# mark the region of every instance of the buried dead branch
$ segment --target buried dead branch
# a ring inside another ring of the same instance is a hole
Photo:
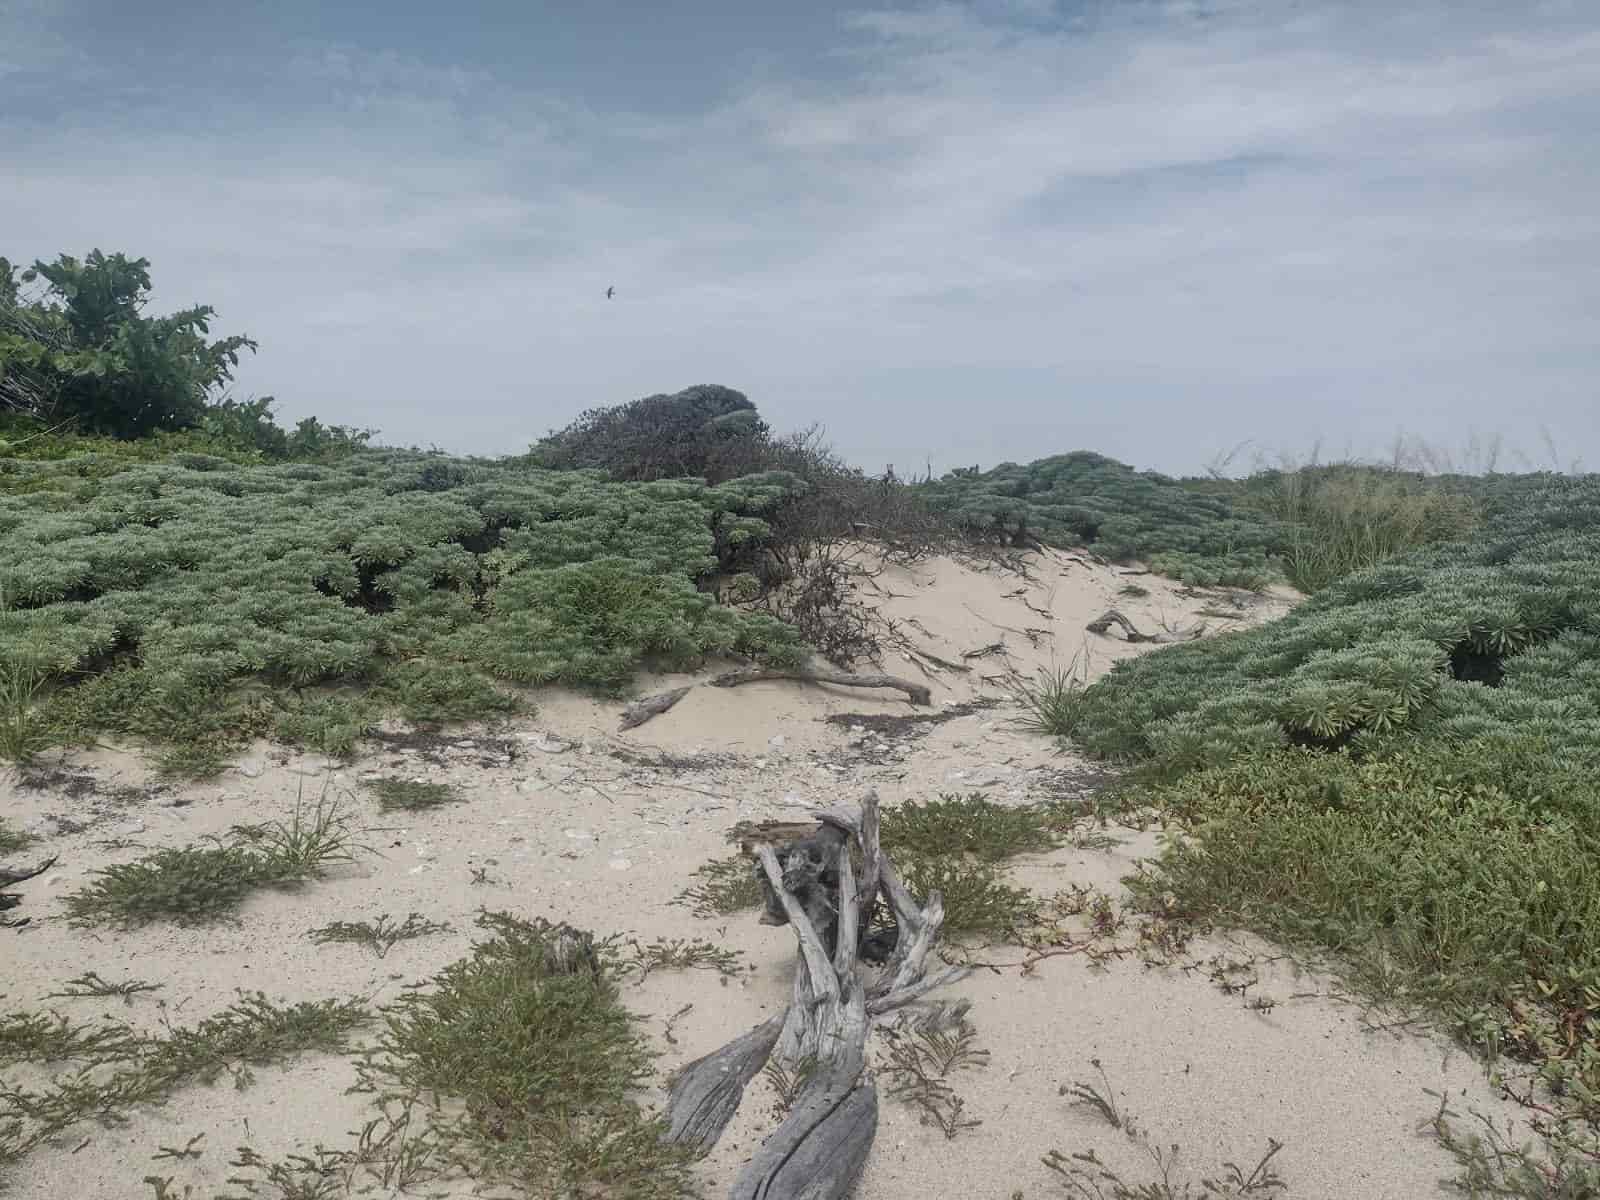
[[[1124,632],[1129,643],[1146,643],[1169,644],[1195,640],[1203,635],[1205,627],[1202,623],[1186,631],[1155,634],[1146,634],[1139,631],[1126,616],[1115,609],[1111,609],[1085,627],[1089,632],[1105,635],[1113,624],[1118,625]]]
[[[757,850],[769,901],[763,923],[792,925],[797,939],[799,961],[789,1008],[719,1050],[680,1069],[671,1082],[666,1113],[669,1140],[709,1152],[737,1110],[745,1087],[771,1058],[791,1073],[803,1063],[806,1070],[785,1120],[743,1169],[729,1194],[736,1200],[785,1200],[792,1197],[839,1200],[855,1185],[875,1135],[878,1116],[877,1085],[865,1075],[865,1042],[874,1020],[968,974],[967,966],[954,966],[927,973],[944,918],[941,895],[934,891],[919,908],[879,844],[878,798],[870,792],[861,807],[813,814],[821,824],[814,834],[778,849],[763,843]],[[895,916],[895,930],[886,963],[869,981],[860,968],[870,944],[882,948],[885,940],[868,932],[881,892]]]
[[[30,868],[0,865],[0,889],[6,888],[38,877],[55,865],[57,858],[52,856],[36,867]],[[0,911],[7,910],[19,906],[23,900],[20,894],[0,890]],[[26,920],[13,921],[0,919],[0,925],[19,926],[27,924]]]
[[[928,686],[886,674],[860,674],[814,666],[794,669],[748,668],[728,672],[707,681],[711,687],[730,688],[761,681],[794,681],[865,688],[886,688],[905,692],[910,703],[919,707],[932,704],[931,690]],[[619,730],[632,729],[675,706],[694,686],[687,685],[637,701],[625,709],[619,724]]]

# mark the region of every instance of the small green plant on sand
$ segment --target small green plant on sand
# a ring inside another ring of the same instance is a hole
[[[368,947],[381,960],[396,943],[449,931],[452,927],[447,923],[439,923],[423,918],[419,913],[412,911],[403,922],[396,922],[387,914],[382,915],[375,921],[347,922],[334,922],[308,932],[307,936],[318,944],[349,943]]]
[[[1474,1126],[1463,1129],[1456,1123],[1461,1116],[1449,1107],[1448,1097],[1427,1088],[1423,1090],[1440,1102],[1428,1129],[1438,1142],[1456,1161],[1461,1173],[1449,1186],[1469,1197],[1511,1197],[1520,1200],[1571,1200],[1600,1195],[1600,1138],[1591,1127],[1581,1133],[1571,1129],[1543,1126],[1543,1150],[1536,1150],[1530,1141],[1519,1144],[1511,1128],[1500,1129],[1487,1115],[1473,1110]]]
[[[702,939],[670,939],[658,938],[646,945],[630,939],[632,954],[630,963],[637,971],[640,982],[655,970],[714,970],[724,979],[736,977],[742,972],[742,951],[724,949]]]
[[[386,1027],[363,1070],[368,1086],[383,1096],[435,1097],[445,1107],[427,1109],[431,1133],[442,1155],[484,1185],[512,1185],[534,1195],[602,1195],[630,1200],[673,1200],[693,1194],[686,1151],[661,1141],[662,1125],[640,1109],[634,1095],[650,1074],[652,1054],[636,1019],[621,1003],[617,978],[626,969],[613,938],[601,940],[568,926],[484,911],[476,923],[491,936],[420,989],[405,995],[386,1012]]]
[[[210,839],[210,844],[161,849],[134,861],[97,870],[90,883],[64,898],[71,923],[80,925],[139,924],[155,920],[174,920],[185,924],[229,917],[249,895],[264,888],[294,886],[319,876],[331,865],[352,862],[359,847],[348,818],[332,802],[320,801],[311,808],[299,804],[290,820],[234,828],[227,837]]]
[[[890,1093],[921,1109],[921,1123],[936,1126],[950,1140],[963,1130],[977,1127],[981,1122],[965,1114],[965,1102],[948,1081],[952,1071],[987,1066],[990,1053],[976,1046],[977,1031],[968,1018],[971,1003],[965,1001],[952,1005],[941,1004],[914,1018],[902,1018],[898,1024],[881,1029],[888,1044],[888,1062],[884,1072],[890,1083]]]
[[[942,930],[949,936],[974,935],[1010,938],[1035,918],[1039,900],[1026,890],[1008,885],[1003,868],[996,864],[959,856],[913,854],[900,856],[896,863],[911,894],[921,900],[937,889],[943,897],[945,920]]]
[[[424,811],[455,802],[460,798],[451,786],[444,783],[394,777],[385,777],[367,782],[365,786],[378,797],[380,809],[385,812],[400,810],[411,812]]]
[[[49,994],[46,998],[101,998],[118,997],[130,1006],[135,996],[160,990],[164,985],[131,978],[117,982],[106,981],[96,972],[90,971],[66,982],[62,991]]]
[[[763,890],[750,861],[738,854],[706,863],[693,873],[700,881],[675,897],[674,903],[689,906],[696,916],[704,918],[727,915],[757,908],[763,903]]]
[[[983,793],[976,792],[963,796],[943,793],[937,800],[920,803],[913,801],[882,810],[881,843],[892,856],[902,854],[925,855],[969,855],[990,862],[1029,852],[1042,853],[1055,849],[1059,841],[1047,826],[1044,813],[1035,807],[1001,805],[987,799]]]
[[[1118,1103],[1103,1066],[1097,1059],[1090,1061],[1100,1075],[1099,1083],[1080,1081],[1060,1087],[1060,1095],[1072,1097],[1072,1103],[1091,1108],[1144,1152],[1154,1168],[1155,1177],[1143,1183],[1129,1184],[1092,1149],[1069,1154],[1052,1149],[1041,1161],[1074,1200],[1211,1200],[1226,1197],[1251,1197],[1257,1200],[1275,1200],[1288,1194],[1286,1182],[1277,1175],[1272,1163],[1284,1144],[1268,1137],[1268,1148],[1249,1170],[1232,1161],[1223,1162],[1221,1171],[1194,1182],[1179,1173],[1181,1151],[1177,1145],[1158,1146]]]
[[[88,1120],[115,1122],[140,1105],[161,1103],[179,1089],[195,1083],[210,1084],[225,1076],[239,1089],[253,1082],[252,1068],[285,1061],[303,1052],[340,1053],[347,1049],[349,1035],[371,1017],[362,1001],[306,1001],[279,1005],[259,993],[241,993],[239,999],[222,1011],[187,1028],[164,1021],[162,1034],[145,1035],[118,1021],[82,1026],[55,1015],[15,1014],[0,1022],[0,1061],[71,1062],[76,1068],[36,1088],[9,1083],[0,1108],[0,1172],[33,1149]]]

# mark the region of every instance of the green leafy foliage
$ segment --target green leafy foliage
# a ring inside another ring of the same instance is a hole
[[[948,794],[922,804],[912,800],[881,811],[881,837],[883,846],[895,859],[903,855],[969,855],[991,863],[1026,852],[1048,852],[1059,843],[1047,827],[1045,813],[1038,807],[999,805],[976,791],[965,796]]]
[[[1600,1113],[1600,790],[1592,769],[1543,737],[1475,738],[1459,744],[1425,743],[1370,758],[1300,749],[1271,751],[1189,774],[1160,792],[1159,803],[1190,821],[1199,836],[1173,844],[1157,871],[1134,882],[1136,894],[1151,907],[1165,905],[1259,928],[1294,943],[1332,949],[1348,960],[1355,978],[1385,998],[1421,1001],[1446,1014],[1461,1034],[1484,1049],[1538,1062],[1542,1076],[1594,1120]]]
[[[0,642],[47,673],[51,681],[32,709],[58,740],[86,740],[104,731],[183,745],[175,766],[205,769],[232,743],[268,733],[340,753],[386,712],[428,721],[506,711],[516,700],[494,682],[571,684],[617,690],[647,660],[683,667],[711,655],[741,655],[791,665],[806,653],[798,635],[768,614],[720,608],[695,583],[719,569],[718,544],[729,523],[743,523],[746,540],[767,536],[762,516],[793,492],[790,477],[758,476],[713,488],[695,480],[615,485],[587,472],[547,472],[515,462],[488,463],[413,452],[371,451],[331,464],[242,466],[215,456],[186,455],[161,463],[77,459],[0,462],[0,589],[11,601],[0,613]]]
[[[44,282],[44,295],[28,303],[21,300],[12,264],[0,259],[0,388],[9,405],[37,415],[72,417],[84,430],[133,438],[152,430],[190,427],[200,423],[210,393],[228,382],[242,352],[257,345],[243,334],[208,342],[207,337],[216,310],[203,304],[162,317],[143,315],[151,285],[148,261],[94,250],[81,261],[63,253],[52,264],[40,261],[20,274],[21,283]]]
[[[566,428],[542,439],[530,452],[531,461],[552,469],[600,469],[616,480],[637,481],[692,477],[722,480],[749,473],[748,455],[739,443],[759,444],[766,439],[769,430],[745,394],[719,385],[698,385],[674,394],[657,394],[624,404],[588,410]]]
[[[1455,743],[1470,739],[1545,738],[1564,757],[1600,754],[1600,481],[1594,478],[1535,477],[1522,497],[1495,505],[1484,530],[1472,539],[1442,544],[1342,578],[1278,622],[1126,660],[1084,693],[1071,734],[1084,748],[1107,758],[1151,763],[1169,773],[1228,760],[1239,753],[1288,744],[1341,747],[1365,754],[1417,737]]]
[[[1281,523],[1263,515],[1238,512],[1225,498],[1200,493],[1165,475],[1139,471],[1096,453],[1079,451],[1022,465],[1007,463],[982,473],[970,467],[917,486],[933,510],[946,515],[968,538],[1018,547],[1037,542],[1060,546],[1086,546],[1115,561],[1147,560],[1155,570],[1196,585],[1232,584],[1251,587],[1265,583],[1273,571],[1273,559],[1289,547],[1289,530]]]
[[[448,1106],[430,1112],[433,1138],[479,1182],[512,1184],[532,1195],[602,1195],[643,1200],[691,1195],[687,1152],[661,1142],[662,1124],[641,1111],[633,1095],[649,1074],[653,1056],[635,1018],[621,1003],[617,975],[624,970],[613,944],[563,925],[524,921],[506,914],[482,913],[477,924],[493,935],[435,977],[428,988],[405,995],[386,1015],[386,1029],[368,1069],[373,1086],[390,1095],[433,1096]]]

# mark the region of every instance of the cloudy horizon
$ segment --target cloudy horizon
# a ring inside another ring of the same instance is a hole
[[[1600,154],[1600,10],[1591,4],[996,0],[958,5],[524,4],[325,6],[301,0],[244,8],[180,0],[0,0],[0,254],[20,263],[98,248],[151,259],[157,310],[210,302],[220,311],[213,334],[250,333],[262,348],[240,368],[235,395],[275,395],[280,416],[379,428],[383,441],[480,454],[514,452],[588,408],[710,382],[744,391],[778,430],[819,424],[857,466],[910,473],[1089,449],[1170,474],[1196,473],[1229,452],[1382,455],[1403,434],[1464,458],[1499,435],[1532,466],[1600,465]]]

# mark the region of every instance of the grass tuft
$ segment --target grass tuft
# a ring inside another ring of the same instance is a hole
[[[10,659],[0,663],[0,759],[18,766],[25,765],[53,743],[38,707],[37,700],[47,676],[45,671],[36,664],[27,660]]]
[[[1032,682],[1017,678],[1013,697],[1023,710],[1016,723],[1025,731],[1053,737],[1066,737],[1072,734],[1082,716],[1086,679],[1076,659],[1069,666],[1041,668]]]

